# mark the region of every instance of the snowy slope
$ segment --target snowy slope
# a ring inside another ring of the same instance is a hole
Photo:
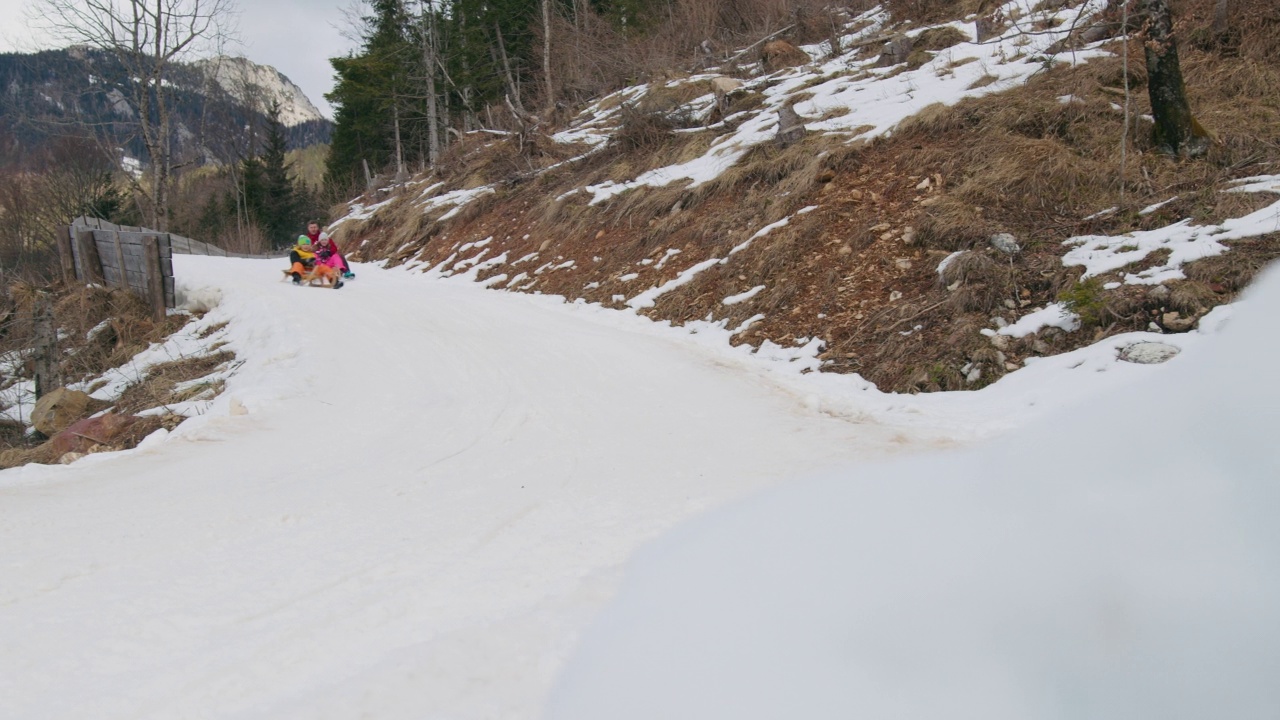
[[[185,424],[171,439],[122,456],[92,456],[69,467],[31,467],[0,473],[0,568],[0,696],[9,717],[358,717],[533,717],[580,628],[612,592],[619,568],[634,548],[681,518],[801,472],[933,443],[926,432],[908,438],[893,428],[849,424],[807,410],[797,397],[754,376],[727,371],[723,360],[647,328],[644,320],[584,312],[540,298],[486,292],[467,282],[429,282],[406,273],[360,268],[361,278],[337,293],[277,283],[279,262],[180,257],[174,260],[188,296],[222,294],[213,318],[232,320],[226,336],[244,364],[210,412]]]
[[[290,127],[309,121],[324,120],[323,116],[300,88],[274,67],[257,64],[245,58],[223,56],[195,63],[204,68],[225,91],[247,105],[265,112],[273,100],[280,103],[280,118],[283,126]]]
[[[1279,351],[1273,320],[1280,308],[1280,270],[1273,268],[1213,347],[1153,378],[978,449],[839,472],[779,489],[690,524],[641,554],[615,602],[586,638],[547,714],[553,719],[862,718],[1025,720],[1032,718],[1280,718],[1280,484],[1280,456],[1274,436],[1280,425],[1280,384],[1271,366]]]
[[[1184,358],[1157,367],[1118,362],[1115,347],[1147,337],[1111,338],[1105,345],[1043,361],[978,393],[911,398],[881,394],[857,378],[800,373],[794,355],[763,356],[727,346],[727,332],[712,325],[671,328],[634,315],[538,296],[487,291],[466,279],[360,267],[360,278],[337,293],[277,283],[279,262],[180,256],[174,260],[184,297],[217,304],[205,322],[231,321],[225,336],[243,364],[206,413],[130,452],[90,456],[70,466],[23,468],[0,472],[0,697],[12,717],[443,718],[537,718],[579,635],[615,592],[624,565],[635,549],[681,520],[767,487],[833,468],[855,468],[873,459],[967,443],[1145,376],[1164,376]],[[1203,332],[1168,338],[1192,357],[1213,340],[1214,321]]]

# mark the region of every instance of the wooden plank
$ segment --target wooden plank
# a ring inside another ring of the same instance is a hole
[[[131,241],[140,247],[144,245],[147,237],[152,236],[150,232],[145,229],[138,231],[125,231],[121,233],[123,237]]]
[[[76,280],[75,260],[70,226],[58,226],[56,234],[57,244],[63,281],[68,284]]]
[[[159,322],[165,320],[167,304],[165,298],[165,290],[160,251],[160,238],[156,236],[150,236],[145,239],[145,279],[149,297],[155,319]]]
[[[123,247],[120,241],[120,234],[117,230],[111,233],[118,266],[121,270],[120,279],[120,286],[127,289],[128,285],[127,274],[124,272],[127,268],[125,261]]]
[[[141,295],[145,298],[147,291],[147,282],[145,274],[141,267],[136,270],[127,269],[125,275],[125,287]]]
[[[79,230],[76,235],[77,247],[80,260],[81,279],[87,283],[97,283],[101,284],[105,282],[104,271],[94,234],[93,230]]]

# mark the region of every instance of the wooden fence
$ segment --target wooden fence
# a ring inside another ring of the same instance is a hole
[[[176,306],[175,286],[172,259],[174,254],[244,257],[262,257],[228,253],[212,245],[180,236],[137,227],[119,226],[94,218],[81,217],[59,233],[59,252],[64,278],[130,290],[148,300],[156,317],[162,319],[168,309]]]

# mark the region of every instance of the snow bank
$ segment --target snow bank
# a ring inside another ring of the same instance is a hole
[[[1280,308],[1280,271],[1272,269],[1212,347],[1169,363],[1159,382],[1140,383],[984,447],[822,477],[768,493],[677,530],[639,555],[617,600],[588,634],[559,684],[548,717],[561,720],[584,718],[982,718],[986,720],[1080,717],[1275,718],[1280,710],[1280,533],[1273,519],[1280,513],[1280,454],[1273,437],[1280,424],[1280,382],[1269,367],[1280,346],[1269,321]]]

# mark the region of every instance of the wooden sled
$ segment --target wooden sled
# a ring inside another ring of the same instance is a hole
[[[314,267],[298,270],[296,266],[282,271],[284,279],[292,280],[296,284],[302,285],[328,287],[335,289],[342,287],[341,270],[317,263]]]

